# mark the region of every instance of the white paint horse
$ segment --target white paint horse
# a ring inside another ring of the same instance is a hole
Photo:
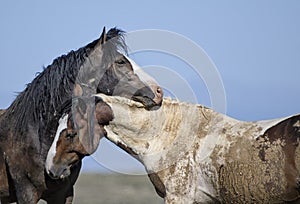
[[[292,202],[299,203],[300,181],[299,173],[300,165],[300,150],[299,146],[300,128],[300,115],[296,115],[286,118],[266,121],[248,122],[239,121],[200,105],[194,105],[166,99],[158,110],[145,110],[142,104],[120,97],[110,97],[103,95],[98,95],[111,106],[114,114],[114,120],[106,127],[108,139],[129,153],[143,163],[158,194],[164,198],[166,204],[224,203],[281,203]]]

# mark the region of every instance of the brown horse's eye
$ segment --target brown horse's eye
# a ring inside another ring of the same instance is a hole
[[[75,137],[77,135],[76,131],[75,133],[70,133],[66,135],[67,138],[71,138],[71,139]]]

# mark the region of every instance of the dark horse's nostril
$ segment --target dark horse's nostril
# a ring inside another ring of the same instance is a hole
[[[163,91],[161,87],[156,85],[155,87],[152,87],[153,92],[154,90],[155,96],[153,100],[157,105],[160,105],[162,103],[163,97]]]
[[[158,87],[156,91],[158,93],[156,94],[161,94],[162,91],[160,87]]]
[[[160,98],[164,97],[163,96],[163,90],[161,89],[162,88],[158,86],[156,90],[156,96]]]

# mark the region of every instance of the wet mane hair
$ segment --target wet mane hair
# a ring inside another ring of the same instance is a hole
[[[81,48],[76,51],[72,51],[55,59],[52,64],[46,67],[32,82],[28,84],[24,91],[19,94],[8,109],[7,114],[8,118],[13,118],[12,121],[14,124],[14,129],[22,133],[26,132],[28,129],[28,124],[39,128],[38,129],[39,134],[47,126],[49,122],[56,118],[60,118],[63,113],[59,107],[72,97],[73,90],[76,78],[80,68],[89,56],[101,38],[98,39]],[[116,28],[111,28],[106,35],[106,42],[102,46],[103,50],[102,63],[109,64],[114,60],[119,50],[128,51],[124,39],[124,32]]]

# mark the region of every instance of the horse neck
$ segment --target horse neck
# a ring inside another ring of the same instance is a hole
[[[52,65],[50,65],[34,79],[31,83],[27,85],[26,89],[18,95],[7,111],[10,119],[13,123],[15,127],[12,128],[17,131],[26,132],[28,129],[28,125],[30,125],[34,128],[38,128],[40,131],[45,130],[48,123],[56,118],[59,119],[60,109],[61,104],[70,99],[71,99],[73,93],[74,85],[80,64],[83,59],[78,55],[78,52],[83,52],[79,50],[75,52],[71,52],[67,55],[58,58],[53,61]],[[54,125],[53,130],[56,128]]]
[[[195,141],[206,136],[210,122],[215,116],[223,117],[212,110],[200,105],[184,103],[168,99],[164,99],[162,105],[159,109],[151,111],[146,110],[142,107],[137,106],[133,104],[127,103],[126,99],[122,100],[113,100],[117,97],[108,97],[112,100],[107,100],[108,96],[103,100],[108,103],[112,108],[114,115],[114,120],[106,128],[108,132],[108,138],[123,149],[136,156],[137,159],[143,163],[149,172],[156,172],[162,168],[166,168],[183,156],[187,152],[195,145]]]

